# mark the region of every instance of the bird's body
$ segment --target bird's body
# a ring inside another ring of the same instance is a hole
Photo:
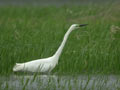
[[[72,30],[76,29],[82,26],[85,26],[86,24],[79,25],[77,24],[73,24],[66,33],[62,42],[60,46],[54,55],[48,58],[40,59],[27,62],[23,63],[15,63],[17,64],[13,67],[13,71],[16,71],[14,72],[19,71],[34,72],[39,72],[43,73],[52,71],[53,69],[58,63],[59,58],[66,42],[68,37]]]
[[[53,56],[51,57],[42,59],[34,60],[29,62],[23,63],[16,63],[16,65],[13,69],[13,71],[22,71],[35,72],[40,72],[44,73],[45,72],[49,72],[55,67],[58,62],[56,62],[56,58]]]

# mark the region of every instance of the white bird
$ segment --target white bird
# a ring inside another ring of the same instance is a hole
[[[54,67],[55,69],[55,67],[58,63],[59,58],[66,42],[69,35],[73,30],[75,30],[80,27],[88,25],[86,24],[80,24],[82,25],[76,24],[74,24],[70,26],[70,27],[64,36],[63,40],[61,44],[56,52],[53,56],[46,58],[35,60],[23,63],[16,63],[16,64],[13,68],[13,70],[14,72],[19,71],[34,72],[41,72],[42,73],[51,72],[51,69],[52,71]]]

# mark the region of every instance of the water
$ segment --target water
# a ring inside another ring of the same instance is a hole
[[[64,76],[58,75],[37,75],[35,78],[34,75],[12,75],[8,77],[0,77],[0,80],[1,90],[4,89],[8,88],[10,90],[10,89],[13,90],[11,89],[18,90],[78,90],[82,89],[87,90],[116,90],[120,88],[120,76],[112,75],[73,75],[75,76],[67,75],[62,75]]]

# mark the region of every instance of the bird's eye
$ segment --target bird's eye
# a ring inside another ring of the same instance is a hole
[[[75,26],[78,27],[79,27],[79,25]]]

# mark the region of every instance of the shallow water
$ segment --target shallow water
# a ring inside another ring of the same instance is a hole
[[[12,90],[12,89],[17,90],[23,90],[21,89],[26,90],[78,90],[82,89],[87,90],[115,90],[119,88],[120,88],[120,76],[111,75],[107,76],[109,75],[76,75],[72,76],[68,75],[61,76],[57,75],[36,75],[38,76],[30,75],[25,75],[27,76],[21,75],[12,75],[8,77],[0,77],[0,81],[1,89],[3,89],[7,88]]]

